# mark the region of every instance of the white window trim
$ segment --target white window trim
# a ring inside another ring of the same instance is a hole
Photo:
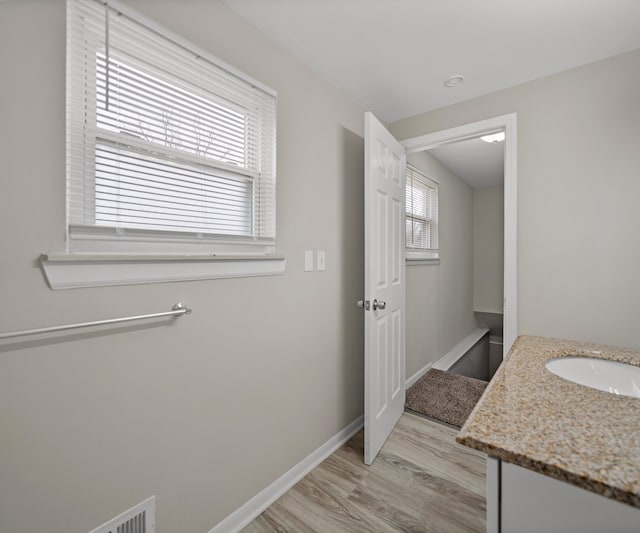
[[[164,246],[153,251],[148,250],[135,231],[130,231],[129,248],[125,247],[116,252],[107,245],[100,253],[93,253],[90,247],[83,249],[82,240],[77,240],[78,247],[72,251],[67,248],[69,241],[68,232],[73,230],[67,222],[67,238],[63,252],[54,252],[41,255],[40,262],[50,289],[61,289],[184,281],[279,275],[285,273],[286,261],[284,257],[272,255],[275,251],[274,246],[257,242],[234,242],[230,237],[228,245],[219,245],[216,251],[223,255],[214,256],[204,249],[198,253],[198,246],[187,250],[184,242],[172,242],[168,239]],[[125,5],[113,0],[108,0],[111,6],[141,21],[148,27],[160,33],[180,46],[184,46],[203,57],[207,58],[231,74],[247,81],[267,93],[277,97],[277,92],[213,56],[207,51],[196,46]],[[91,228],[100,241],[100,233],[112,231],[108,228]],[[102,235],[105,244],[109,241],[108,235]]]

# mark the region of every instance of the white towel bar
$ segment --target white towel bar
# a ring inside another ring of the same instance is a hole
[[[191,309],[184,304],[179,302],[174,305],[171,311],[119,318],[102,320],[82,323],[55,326],[26,330],[4,333],[0,334],[0,340],[8,338],[45,333],[60,331],[79,328],[102,325],[120,323],[130,321],[171,316],[179,316],[191,313]]]

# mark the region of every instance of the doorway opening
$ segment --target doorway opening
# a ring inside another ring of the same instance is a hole
[[[455,399],[461,401],[460,419],[465,419],[477,400],[478,394],[463,402],[464,398],[451,397],[453,390],[447,383],[455,381],[457,375],[489,380],[515,340],[517,333],[517,263],[516,246],[517,224],[516,121],[516,114],[511,114],[421,136],[403,141],[409,161],[419,164],[421,154],[427,154],[445,168],[453,177],[463,181],[472,189],[473,199],[472,204],[473,310],[465,310],[466,317],[472,311],[481,330],[481,339],[474,342],[465,357],[465,350],[457,350],[459,358],[438,368],[437,363],[415,382],[407,392],[407,405],[423,407],[429,412],[422,413],[440,420]],[[463,384],[459,390],[473,389],[472,384]],[[444,393],[442,403],[438,398],[438,390]],[[464,222],[468,224],[470,215],[465,212]],[[442,384],[434,390],[431,382]],[[406,322],[410,325],[410,311]],[[450,375],[441,371],[448,370]]]
[[[442,218],[435,225],[442,228],[443,234],[438,252],[442,260],[436,265],[414,261],[407,252],[406,370],[408,375],[419,375],[407,383],[405,409],[458,428],[463,425],[502,361],[503,336],[504,192],[504,129],[495,133],[455,140],[428,150],[407,154],[408,167],[437,181],[442,194]],[[407,177],[407,198],[412,197],[412,182]],[[465,345],[452,350],[466,337]],[[407,238],[407,246],[414,244]]]
[[[503,196],[503,272],[502,291],[503,337],[502,358],[506,356],[517,336],[517,177],[516,154],[516,114],[513,113],[428,134],[401,141],[410,159],[415,154],[426,151],[437,157],[448,159],[466,143],[472,145],[472,141],[489,134],[504,132],[505,138],[501,143],[503,171],[503,191],[501,195],[492,190],[494,203],[497,196]],[[496,318],[489,315],[499,314],[500,306],[495,297],[491,300],[490,295],[478,291],[474,296],[474,311],[478,300],[477,311],[486,315],[479,318],[480,324],[492,325]],[[486,200],[491,204],[491,198],[481,198],[482,193],[477,195],[479,204]],[[483,182],[479,182],[476,188],[481,189],[480,183],[491,184],[490,178],[485,177]],[[491,282],[495,285],[495,279]]]

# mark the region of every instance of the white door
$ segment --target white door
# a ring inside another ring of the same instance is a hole
[[[365,298],[364,302],[365,312],[365,436],[364,459],[366,464],[371,464],[403,412],[405,399],[405,253],[405,180],[406,158],[405,149],[371,113],[367,112],[365,116]]]

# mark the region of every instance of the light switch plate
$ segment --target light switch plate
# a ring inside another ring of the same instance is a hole
[[[304,270],[305,272],[312,271],[313,271],[314,267],[313,262],[314,264],[313,251],[309,250],[310,251],[305,251],[305,257]]]
[[[324,271],[326,268],[326,260],[325,251],[323,250],[318,250],[317,253],[317,270],[320,271]]]

